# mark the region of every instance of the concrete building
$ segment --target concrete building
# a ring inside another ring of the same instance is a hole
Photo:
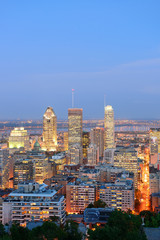
[[[64,167],[66,163],[66,156],[65,152],[60,152],[62,153],[58,153],[52,156],[52,159],[51,157],[50,162],[54,162],[56,165],[57,174],[60,174],[64,169]]]
[[[25,148],[25,150],[29,150],[30,148],[29,140],[29,136],[27,130],[23,130],[25,129],[22,127],[17,127],[13,129],[10,134],[9,139],[9,147],[10,149],[17,148]]]
[[[150,173],[149,176],[149,180],[150,190],[150,194],[155,193],[156,193],[160,192],[160,171],[156,173]]]
[[[132,182],[133,181],[127,181],[119,182],[121,181],[117,181],[114,183],[108,183],[100,187],[99,192],[100,199],[104,201],[107,205],[109,207],[117,209],[120,209],[124,211],[125,211],[129,210],[127,209],[134,210],[134,188]]]
[[[104,163],[111,164],[109,165],[114,165],[114,153],[116,149],[114,148],[109,148],[111,149],[107,148],[104,150],[104,158],[103,159]]]
[[[114,124],[114,112],[112,106],[108,105],[105,108],[104,125],[104,132],[105,130],[104,137],[104,151],[107,148],[111,149],[109,148],[115,148],[115,141]]]
[[[120,172],[121,173],[125,171],[125,168],[112,166],[107,164],[101,164],[95,167],[98,171],[99,169],[100,174],[99,175],[99,181],[102,182],[107,182],[105,183],[109,182],[107,183],[111,182],[115,182],[117,178],[117,176]]]
[[[83,160],[83,156],[82,147],[79,146],[79,144],[74,144],[76,145],[72,145],[70,148],[69,152],[70,164],[76,165],[81,164],[82,164]]]
[[[87,165],[89,165],[94,166],[98,164],[99,160],[99,148],[96,146],[98,145],[90,144],[88,149],[87,150]]]
[[[42,150],[47,151],[56,151],[57,145],[57,118],[54,111],[52,107],[48,107],[43,117],[43,141]]]
[[[26,160],[21,159],[23,160],[19,160],[15,161],[14,166],[13,174],[13,178],[14,188],[17,188],[19,183],[24,182],[26,182],[34,180],[34,165],[33,160],[29,159],[24,159]]]
[[[103,157],[104,147],[104,129],[99,127],[95,127],[97,128],[92,128],[90,134],[91,144],[95,144],[99,149],[99,156],[102,157]]]
[[[20,225],[25,226],[27,222],[32,220],[33,218],[35,222],[38,221],[48,219],[51,217],[55,216],[59,217],[61,223],[65,223],[65,201],[64,196],[59,196],[54,189],[48,189],[46,184],[39,185],[38,183],[31,182],[33,183],[23,183],[18,185],[18,189],[10,193],[8,197],[4,199],[3,206],[3,219],[2,223],[5,224],[10,222],[10,221],[19,223]]]
[[[75,182],[71,182],[67,184],[66,189],[66,209],[67,213],[71,214],[75,213],[84,212],[85,208],[91,203],[95,203],[93,202],[96,201],[96,188],[94,185],[85,183],[80,181],[78,183],[77,179]]]
[[[125,168],[126,171],[133,172],[134,174],[134,184],[135,188],[137,188],[138,170],[138,161],[137,152],[134,148],[128,147],[117,147],[114,153],[114,166],[119,167]]]
[[[9,175],[10,167],[9,154],[9,150],[7,149],[0,149],[0,188],[2,189],[9,188]]]

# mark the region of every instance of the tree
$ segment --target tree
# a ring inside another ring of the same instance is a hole
[[[66,232],[66,236],[65,240],[76,240],[74,239],[78,240],[81,240],[82,238],[82,234],[78,232],[78,224],[73,221],[67,221],[65,226],[64,228],[65,234]]]
[[[94,202],[94,207],[97,208],[105,208],[106,207],[106,203],[100,199]]]
[[[13,224],[10,230],[11,232],[11,236],[12,240],[21,240],[21,239],[25,240],[29,240],[29,234],[30,232],[28,228],[25,228],[16,224]]]

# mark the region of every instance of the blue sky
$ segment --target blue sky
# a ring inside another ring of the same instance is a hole
[[[160,119],[160,27],[160,13],[159,15],[160,4],[160,0],[120,0],[100,0],[83,0],[79,1],[63,0],[56,1],[52,0],[42,1],[41,0],[27,1],[16,0],[12,1],[0,1],[0,91],[0,119],[41,119],[44,112],[47,106],[52,106],[56,113],[58,119],[67,119],[67,110],[71,105],[71,89],[75,88],[75,107],[83,107],[84,119],[98,119],[103,118],[104,112],[104,95],[106,95],[106,103],[112,105],[114,109],[116,118],[141,119]]]

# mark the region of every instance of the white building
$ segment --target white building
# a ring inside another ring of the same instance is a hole
[[[61,223],[65,223],[65,201],[64,196],[60,196],[56,194],[57,192],[53,189],[48,189],[46,184],[39,184],[34,182],[32,183],[23,183],[18,185],[18,189],[9,194],[9,196],[3,201],[2,206],[3,212],[2,223],[4,224],[15,221],[24,226],[26,225],[27,221],[30,221],[34,219],[34,221],[38,221],[48,219],[53,216],[55,216],[59,217]]]
[[[104,135],[104,149],[109,148],[115,148],[115,144],[114,123],[114,112],[112,106],[108,105],[105,108],[104,125],[105,134]]]
[[[90,144],[88,149],[87,150],[87,164],[93,166],[98,164],[99,160],[99,147],[98,149],[97,145],[93,144]]]
[[[115,183],[108,183],[103,186],[100,187],[100,199],[104,201],[107,205],[109,207],[115,208],[116,209],[120,209],[124,211],[127,211],[128,209],[133,210],[134,208],[134,191],[133,184],[127,184],[127,181],[121,182],[116,181]]]

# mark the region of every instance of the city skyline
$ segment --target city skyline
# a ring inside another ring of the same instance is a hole
[[[110,2],[102,0],[100,5],[97,1],[66,1],[58,2],[48,1],[47,4],[39,1],[23,3],[8,1],[1,3],[1,12],[0,19],[2,36],[0,40],[0,76],[1,90],[0,100],[2,103],[0,109],[0,119],[40,119],[44,111],[47,106],[53,106],[59,119],[67,119],[67,109],[71,107],[71,89],[75,89],[75,107],[84,109],[84,119],[102,119],[104,110],[103,107],[104,95],[106,95],[106,105],[112,105],[116,113],[115,118],[126,119],[160,119],[159,107],[160,95],[160,45],[159,22],[160,18],[158,9],[160,5],[158,0],[154,5],[149,1],[134,2],[122,1]]]

